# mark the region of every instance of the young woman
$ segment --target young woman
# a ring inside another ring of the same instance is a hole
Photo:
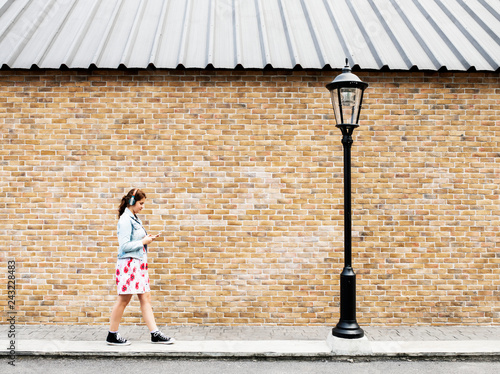
[[[166,336],[158,330],[152,310],[147,258],[147,246],[160,235],[148,235],[137,215],[144,207],[146,199],[144,192],[139,189],[132,189],[122,199],[119,208],[118,237],[119,245],[118,258],[116,268],[116,284],[118,288],[118,298],[111,313],[110,328],[106,342],[111,345],[130,345],[129,341],[121,337],[118,332],[119,324],[125,309],[134,294],[138,296],[143,317],[147,326],[151,332],[151,343],[173,344],[175,340]]]

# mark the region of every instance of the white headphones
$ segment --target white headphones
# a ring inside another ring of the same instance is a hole
[[[135,195],[138,189],[135,189],[129,201],[129,205],[132,206],[134,205],[136,201],[135,199]]]

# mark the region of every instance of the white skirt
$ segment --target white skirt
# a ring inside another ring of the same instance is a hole
[[[116,271],[116,279],[117,291],[119,295],[128,294],[142,294],[150,291],[150,284],[148,272],[147,253],[144,251],[142,260],[131,258],[122,258],[117,260]]]

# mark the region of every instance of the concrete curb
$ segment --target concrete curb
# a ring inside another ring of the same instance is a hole
[[[471,357],[487,357],[500,359],[500,341],[473,340],[435,341],[370,341],[366,337],[359,339],[351,340],[341,339],[330,335],[327,339],[327,343],[330,348],[334,356],[377,357],[383,357],[387,358],[394,357],[422,358],[453,357],[462,358]]]
[[[323,358],[331,356],[331,352],[325,341],[301,341],[283,340],[261,341],[224,340],[210,341],[178,341],[172,345],[152,344],[148,341],[137,341],[128,346],[119,347],[107,345],[104,341],[68,341],[46,340],[32,340],[28,341],[19,341],[15,351],[17,356],[84,357],[157,357],[174,358],[178,357],[189,358],[260,358],[265,357],[276,358],[280,357],[285,358]],[[0,343],[5,345],[7,341],[0,341]]]
[[[130,358],[152,357],[196,359],[222,358],[227,359],[330,359],[334,360],[409,359],[478,359],[495,361],[500,360],[500,340],[434,341],[371,341],[365,338],[353,340],[341,339],[330,336],[325,340],[218,340],[196,341],[178,341],[173,345],[164,345],[152,344],[148,341],[137,341],[128,346],[123,347],[109,346],[103,341],[23,340],[17,342],[16,356],[40,356],[57,358],[109,358],[113,357]],[[8,340],[0,340],[0,346],[8,347]],[[0,356],[8,356],[8,351],[1,351]]]

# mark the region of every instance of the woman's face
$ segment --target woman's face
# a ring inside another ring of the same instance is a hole
[[[144,207],[146,199],[144,197],[142,200],[138,201],[132,206],[130,208],[134,214],[136,214],[140,212]]]

